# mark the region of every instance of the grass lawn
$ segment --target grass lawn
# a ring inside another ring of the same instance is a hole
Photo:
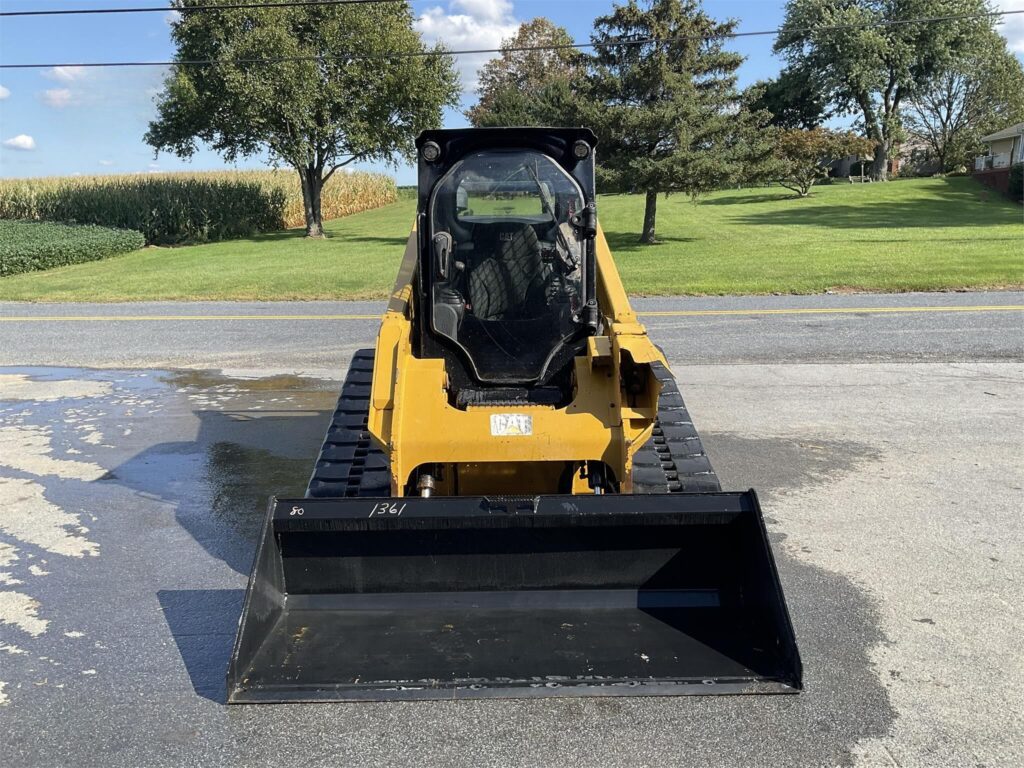
[[[882,184],[838,184],[816,188],[812,197],[800,201],[778,187],[714,193],[695,204],[681,194],[659,200],[658,231],[663,243],[647,247],[636,244],[643,213],[643,196],[601,196],[598,213],[630,293],[640,294],[814,293],[829,290],[894,291],[1024,287],[1024,210],[966,178],[905,180]],[[384,297],[391,288],[414,212],[415,201],[406,198],[387,207],[327,223],[327,241],[306,241],[297,230],[216,244],[170,249],[151,248],[102,261],[0,279],[0,300],[91,301],[170,299],[325,299]]]

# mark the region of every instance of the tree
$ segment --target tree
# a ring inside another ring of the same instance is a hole
[[[860,115],[867,136],[876,141],[871,177],[881,181],[887,178],[887,164],[902,136],[901,111],[905,102],[913,98],[935,73],[939,72],[992,26],[991,18],[963,18],[967,15],[989,11],[985,0],[788,0],[783,28],[775,43],[775,51],[785,55],[790,64],[814,73],[839,113]],[[932,23],[915,21],[923,17],[952,17]]]
[[[680,191],[694,195],[740,178],[760,125],[744,107],[736,86],[736,71],[743,57],[723,49],[721,36],[735,29],[735,21],[719,22],[704,14],[698,0],[650,0],[643,9],[635,0],[623,4],[614,6],[612,12],[595,20],[590,91],[597,105],[592,119],[599,136],[600,178],[607,188],[623,191],[644,191],[646,198],[641,243],[656,243],[656,211],[658,194]]]
[[[959,60],[937,72],[927,80],[924,86],[910,101],[904,120],[908,131],[926,143],[938,159],[940,170],[944,172],[965,164],[982,149],[981,136],[1024,120],[1024,72],[1017,57],[1008,51],[1004,37],[993,31],[987,37],[987,42]]]
[[[459,88],[451,59],[436,47],[430,56],[384,57],[389,52],[424,53],[426,49],[413,27],[413,15],[405,3],[230,9],[181,14],[172,29],[177,61],[212,60],[211,66],[174,65],[157,100],[158,117],[150,125],[145,139],[154,149],[188,157],[195,153],[198,142],[206,142],[229,161],[266,151],[272,161],[290,165],[300,174],[308,237],[322,237],[321,192],[324,184],[341,167],[360,160],[392,160],[397,155],[412,156],[414,136],[422,129],[440,125],[442,106],[456,103]],[[209,4],[204,0],[175,0],[176,8]],[[282,59],[270,64],[245,60],[267,58]]]
[[[556,101],[563,100],[569,93],[568,85],[574,81],[583,73],[586,57],[579,50],[569,47],[574,42],[566,29],[543,17],[538,17],[521,24],[515,36],[501,42],[501,56],[488,61],[479,72],[478,102],[464,114],[475,127],[502,125],[539,125],[537,116],[545,113],[545,105],[536,105],[538,97]],[[557,47],[552,50],[524,50],[550,47]]]
[[[778,181],[782,186],[795,192],[801,198],[808,196],[812,187],[818,180],[827,177],[830,163],[851,155],[866,157],[873,154],[875,141],[851,133],[840,133],[821,128],[806,129],[787,129],[779,131],[776,142],[776,159],[778,163]]]
[[[782,70],[776,79],[756,82],[754,86],[758,94],[752,101],[751,108],[766,111],[770,116],[769,121],[771,125],[785,129],[812,129],[820,126],[827,116],[825,95],[815,85],[810,73],[790,67]]]
[[[592,111],[587,103],[584,83],[571,84],[563,81],[556,80],[532,90],[523,90],[512,87],[504,87],[489,95],[487,109],[481,109],[478,105],[466,113],[475,127],[534,126],[557,125],[587,125],[587,115]]]

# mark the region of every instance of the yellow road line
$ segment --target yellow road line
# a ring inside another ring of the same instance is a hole
[[[79,322],[88,321],[114,322],[129,321],[212,321],[225,320],[238,321],[261,320],[289,321],[304,320],[379,320],[382,314],[304,314],[302,315],[66,315],[14,316],[8,317],[0,316],[0,322],[67,321]]]
[[[381,314],[310,314],[266,315],[254,314],[247,315],[42,315],[0,316],[0,322],[139,322],[214,321],[350,321],[380,320]],[[1024,311],[1024,305],[977,305],[973,306],[863,307],[833,308],[745,309],[723,310],[678,310],[639,312],[640,317],[680,317],[832,314],[864,314],[967,312]]]
[[[979,305],[975,306],[930,306],[906,307],[815,308],[759,309],[715,310],[683,310],[639,312],[638,315],[649,317],[727,316],[744,315],[790,315],[813,314],[907,313],[922,312],[978,312],[1001,311],[1024,311],[1024,305]]]

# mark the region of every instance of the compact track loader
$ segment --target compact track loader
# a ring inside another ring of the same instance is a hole
[[[374,349],[355,354],[305,498],[270,500],[228,673],[229,703],[301,701],[793,692],[801,689],[801,663],[755,491],[722,493],[666,361],[631,309],[597,220],[594,187],[595,136],[587,129],[468,129],[425,132],[417,139],[419,184],[416,223]]]

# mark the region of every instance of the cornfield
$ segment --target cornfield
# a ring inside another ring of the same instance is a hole
[[[339,218],[363,211],[380,207],[395,202],[398,198],[396,183],[393,178],[382,174],[362,172],[343,173],[340,169],[328,181],[322,192],[322,215],[325,220]],[[286,228],[305,226],[305,219],[301,188],[297,174],[293,171],[268,171],[238,172],[242,175],[250,174],[266,179],[263,183],[272,184],[286,193],[284,218]]]
[[[215,241],[249,236],[256,233],[300,226],[305,224],[300,183],[296,173],[283,170],[265,170],[64,177],[0,180],[0,219],[38,220],[94,224],[141,231],[149,244],[166,245]],[[385,205],[398,199],[394,179],[380,174],[338,171],[325,185],[322,198],[323,218],[336,218]]]

